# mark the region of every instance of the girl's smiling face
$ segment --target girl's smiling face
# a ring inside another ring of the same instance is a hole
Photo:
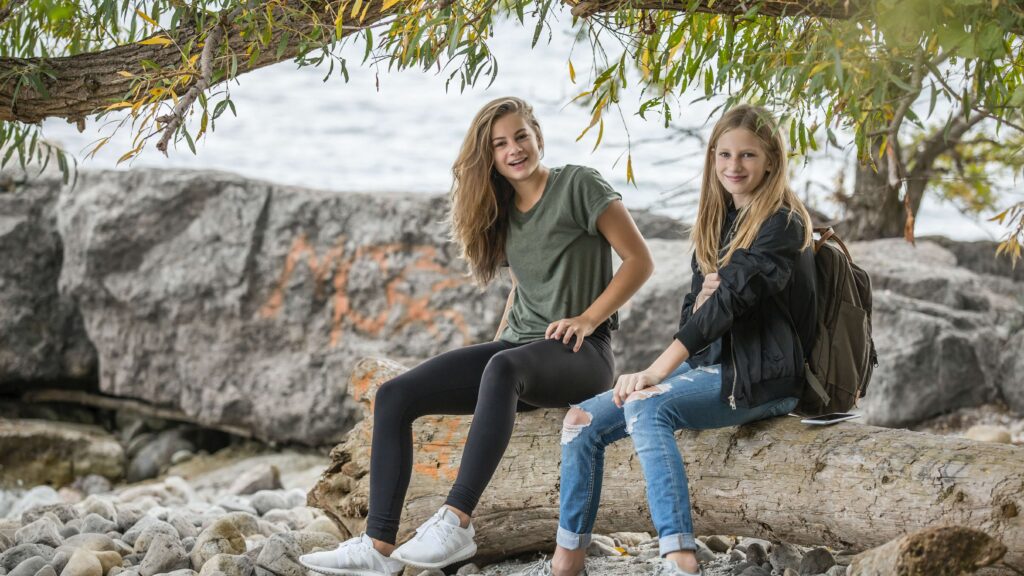
[[[768,161],[767,155],[761,142],[755,134],[746,128],[734,128],[723,133],[715,144],[715,173],[723,187],[730,193],[737,208],[741,208],[747,205],[751,199],[753,193],[762,182],[766,174],[771,168]]]
[[[494,166],[499,173],[511,182],[523,181],[532,176],[540,165],[541,153],[543,145],[533,127],[520,114],[512,113],[503,116],[494,121],[491,131],[491,138]]]

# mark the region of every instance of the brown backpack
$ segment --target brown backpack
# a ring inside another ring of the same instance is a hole
[[[877,356],[871,336],[872,295],[870,278],[864,270],[855,264],[845,245],[835,234],[832,228],[817,228],[813,230],[821,236],[814,244],[816,276],[817,335],[805,367],[806,385],[794,413],[802,415],[817,415],[851,410],[865,393],[874,367],[877,363]]]

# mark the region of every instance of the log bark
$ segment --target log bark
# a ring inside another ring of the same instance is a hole
[[[181,66],[181,54],[175,46],[127,44],[95,52],[55,58],[0,58],[0,121],[37,122],[53,117],[79,121],[111,104],[122,100],[131,87],[132,79],[118,75],[120,71],[139,72],[144,60],[152,61],[162,68],[175,69]],[[246,49],[251,40],[243,37],[239,28],[228,24],[224,39],[232,53],[239,54],[237,75],[297,57],[303,39],[314,27],[333,22],[324,1],[309,3],[302,0],[275,0],[265,5],[279,14],[308,14],[308,20],[291,22],[289,26],[276,26],[273,35],[255,62],[248,62]],[[760,13],[769,16],[803,16],[833,18],[844,18],[863,0],[762,0]],[[743,14],[756,3],[737,0],[705,0],[698,5],[696,11],[723,14]],[[577,12],[588,14],[615,10],[626,5],[623,1],[583,2],[564,0]],[[372,27],[397,11],[400,5],[395,3],[385,11],[382,1],[374,0],[359,26]],[[41,94],[30,85],[19,85],[20,70],[40,68],[48,72],[40,78],[48,94]],[[650,1],[628,5],[639,8],[687,11],[691,4],[688,0]],[[190,24],[167,32],[181,46],[201,39],[202,31]],[[226,59],[222,57],[215,64],[215,69],[224,69]],[[288,37],[281,46],[281,36],[286,33],[285,28],[290,28]],[[308,44],[306,50],[319,48]]]
[[[1006,563],[1024,566],[1024,448],[848,423],[827,427],[804,426],[795,418],[786,417],[739,427],[704,432],[678,431],[678,444],[687,466],[696,533],[745,535],[805,545],[824,545],[837,549],[864,550],[929,527],[953,525],[971,528],[996,536],[1007,548]],[[515,432],[498,470],[474,515],[481,562],[529,551],[551,549],[557,525],[561,421],[563,410],[539,410],[519,414]],[[438,416],[421,418],[414,425],[414,470],[403,513],[400,541],[442,504],[457,472],[471,417]],[[323,509],[352,535],[363,531],[368,501],[371,418],[364,418],[331,453],[331,463],[309,495],[309,504]],[[602,500],[595,532],[652,531],[643,475],[628,439],[607,449]],[[385,360],[363,359],[353,372],[349,390],[370,416],[376,387],[404,370],[401,366]]]

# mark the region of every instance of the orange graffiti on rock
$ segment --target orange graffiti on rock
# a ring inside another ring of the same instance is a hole
[[[455,417],[435,416],[436,417],[422,419],[421,422],[429,422],[435,426],[438,438],[430,442],[424,443],[416,456],[420,458],[426,457],[429,461],[414,463],[413,468],[415,472],[425,475],[436,480],[445,480],[452,483],[456,478],[458,473],[458,467],[453,465],[453,451],[462,449],[466,441],[465,437],[454,441],[459,429],[465,422],[464,418]]]
[[[467,283],[467,278],[438,263],[436,247],[424,245],[412,246],[400,243],[393,243],[359,246],[350,254],[346,254],[344,235],[322,257],[318,257],[315,249],[303,233],[293,241],[277,284],[259,312],[265,318],[276,318],[283,306],[285,293],[297,266],[304,262],[312,273],[316,298],[322,298],[328,279],[333,290],[329,341],[332,348],[340,344],[347,329],[371,336],[379,336],[391,321],[391,330],[399,330],[414,324],[423,325],[432,335],[439,332],[438,321],[445,320],[455,327],[465,339],[469,340],[469,328],[462,314],[456,310],[435,308],[430,302],[433,294],[457,288]],[[382,281],[386,300],[385,309],[375,315],[363,313],[353,308],[349,292],[349,281],[353,266],[368,264],[377,268]],[[431,283],[431,294],[417,298],[408,293],[409,273],[436,273],[447,277]],[[390,269],[411,254],[415,257],[412,261],[396,272]],[[395,309],[402,311],[395,319]]]

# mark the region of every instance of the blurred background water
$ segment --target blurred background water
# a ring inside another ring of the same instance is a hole
[[[226,112],[216,122],[216,131],[197,142],[197,156],[181,141],[167,159],[151,145],[132,162],[116,165],[118,157],[132,148],[129,129],[122,129],[94,158],[82,159],[95,140],[110,133],[109,127],[93,122],[81,133],[63,121],[47,121],[44,134],[78,156],[81,169],[127,169],[138,167],[217,169],[275,182],[330,190],[444,193],[450,188],[450,167],[473,115],[482,104],[501,95],[518,95],[533,103],[546,139],[545,163],[551,166],[572,163],[596,167],[622,193],[628,207],[646,207],[687,220],[694,216],[704,146],[700,138],[678,136],[685,129],[695,129],[706,138],[714,121],[708,119],[718,102],[697,101],[698,93],[681,98],[669,130],[658,114],[649,114],[646,121],[635,114],[640,102],[638,90],[625,91],[620,114],[607,114],[603,143],[593,152],[597,129],[576,140],[591,118],[589,108],[569,102],[587,86],[585,77],[571,83],[567,66],[571,52],[579,75],[589,67],[589,44],[576,43],[563,14],[564,27],[553,29],[531,51],[532,25],[500,22],[491,45],[499,64],[498,78],[488,88],[486,79],[460,93],[457,81],[446,91],[447,72],[409,70],[397,73],[361,64],[363,47],[361,39],[344,49],[350,77],[347,84],[337,72],[324,82],[327,66],[299,68],[289,61],[244,75],[229,88],[239,116]],[[838,173],[846,167],[845,188],[853,185],[853,151],[832,149],[792,163],[793,187],[810,203],[834,216],[839,209],[832,199]],[[1002,229],[977,217],[965,217],[951,204],[927,195],[917,219],[918,235],[939,234],[958,239],[998,238]],[[626,150],[631,143],[636,186],[626,182]]]

